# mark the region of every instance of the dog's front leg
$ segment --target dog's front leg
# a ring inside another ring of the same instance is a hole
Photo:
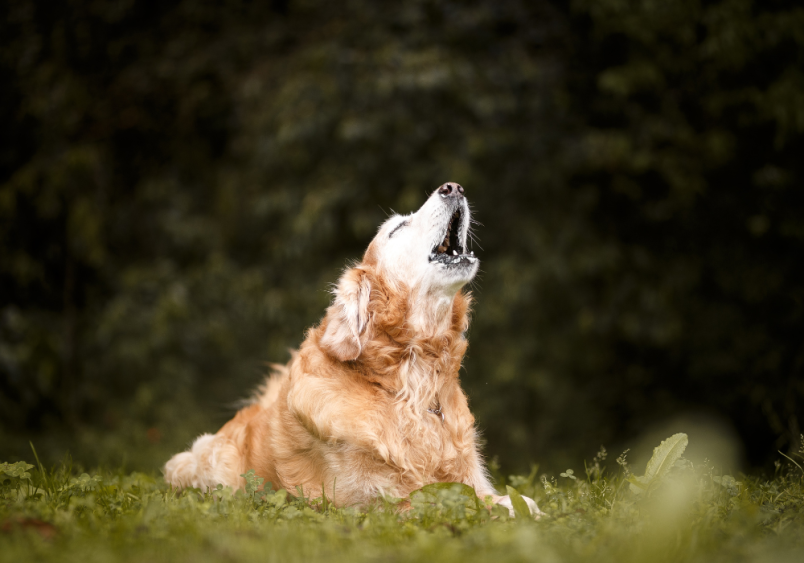
[[[485,468],[480,455],[475,448],[470,458],[472,470],[470,472],[470,476],[468,484],[474,488],[479,498],[485,502],[487,498],[491,498],[492,504],[497,504],[507,507],[511,516],[514,517],[515,513],[512,502],[509,495],[501,496],[496,493],[489,480],[488,474]],[[538,507],[534,500],[525,496],[521,496],[528,506],[531,514],[534,518],[538,519],[543,513]]]

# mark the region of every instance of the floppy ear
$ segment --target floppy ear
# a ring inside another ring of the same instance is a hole
[[[356,360],[360,355],[364,344],[368,337],[369,313],[368,309],[371,292],[371,283],[365,271],[359,268],[353,268],[343,274],[335,291],[335,299],[332,305],[328,308],[326,319],[327,324],[325,332],[320,341],[321,346],[334,357],[342,361]]]

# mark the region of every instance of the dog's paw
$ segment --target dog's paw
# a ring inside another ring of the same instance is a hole
[[[522,499],[526,502],[531,515],[536,519],[539,519],[544,514],[538,507],[534,500],[526,496],[522,495]],[[499,498],[495,503],[508,508],[511,517],[515,517],[515,512],[510,496],[506,495]]]

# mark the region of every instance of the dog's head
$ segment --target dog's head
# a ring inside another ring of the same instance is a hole
[[[438,292],[453,295],[477,273],[478,261],[473,252],[467,251],[467,240],[470,223],[470,213],[463,187],[454,183],[446,183],[433,193],[419,210],[407,216],[394,215],[383,224],[368,248],[363,263],[376,266],[380,273],[391,282],[425,293]]]
[[[369,246],[360,265],[345,272],[338,284],[333,305],[328,309],[326,330],[321,339],[321,345],[341,361],[353,360],[359,357],[366,340],[370,337],[370,304],[372,293],[381,290],[405,294],[409,302],[409,314],[418,318],[405,320],[412,326],[425,323],[437,326],[439,314],[447,313],[457,292],[476,275],[480,262],[467,247],[470,224],[470,211],[461,185],[449,182],[438,188],[417,212],[404,216],[394,215],[383,224]],[[380,281],[387,287],[374,287]]]

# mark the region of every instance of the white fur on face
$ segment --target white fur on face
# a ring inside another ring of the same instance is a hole
[[[435,191],[417,212],[404,216],[394,215],[382,225],[373,243],[377,251],[379,267],[390,279],[404,284],[423,293],[441,293],[447,296],[452,296],[476,275],[480,262],[466,247],[470,221],[469,207],[464,197],[445,197]],[[438,251],[444,240],[451,222],[452,243],[444,253]]]

